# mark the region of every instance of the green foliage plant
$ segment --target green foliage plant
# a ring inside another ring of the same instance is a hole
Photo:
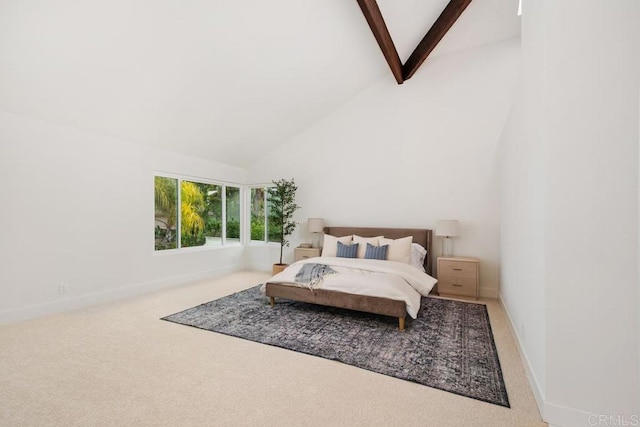
[[[268,188],[269,224],[270,229],[279,234],[280,250],[280,259],[279,264],[283,265],[283,248],[290,245],[287,237],[291,235],[298,224],[293,219],[294,212],[300,208],[295,202],[295,197],[297,189],[293,178],[290,180],[281,179],[273,182],[274,186]]]
[[[182,181],[181,186],[181,242],[183,247],[195,246],[199,246],[205,243],[204,228],[205,230],[205,222],[202,218],[206,209],[205,197],[199,187],[192,182]]]
[[[162,229],[159,225],[155,227],[155,250],[175,249],[177,246],[177,241],[175,233],[175,228],[177,217],[176,201],[177,199],[177,180],[170,178],[155,176],[155,205],[156,213],[155,217],[156,221],[165,225]]]
[[[251,222],[251,240],[262,241],[264,240],[265,227],[264,218],[262,215],[261,217],[253,218]]]

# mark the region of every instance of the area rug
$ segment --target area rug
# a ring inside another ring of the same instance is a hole
[[[487,310],[485,305],[433,298],[422,298],[418,319],[408,319],[405,332],[399,332],[396,318],[279,299],[273,309],[258,286],[162,318],[169,321],[342,362],[357,367],[498,405],[510,407]]]

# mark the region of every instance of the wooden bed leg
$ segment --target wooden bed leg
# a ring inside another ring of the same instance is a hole
[[[270,303],[271,307],[274,307],[275,303],[275,299],[272,295],[270,298]]]
[[[399,329],[400,331],[404,331],[405,329],[405,319],[404,317],[400,317],[399,320]]]

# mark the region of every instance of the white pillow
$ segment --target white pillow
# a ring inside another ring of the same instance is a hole
[[[358,253],[356,257],[364,259],[365,257],[367,243],[369,243],[373,246],[378,247],[379,245],[379,239],[385,238],[383,236],[379,236],[370,238],[360,237],[362,236],[353,235],[353,243],[359,243]]]
[[[384,238],[379,239],[379,245],[389,245],[387,256],[387,260],[411,264],[411,246],[413,238],[412,236],[402,238],[393,240],[382,237]]]
[[[352,240],[352,235],[341,237],[337,237],[326,234],[324,234],[324,240],[322,252],[321,257],[336,257],[337,253],[337,242],[339,241],[344,244],[350,244]]]
[[[427,254],[427,250],[422,246],[416,243],[412,243],[411,248],[411,265],[419,269],[420,271],[425,272],[424,265],[424,261]]]

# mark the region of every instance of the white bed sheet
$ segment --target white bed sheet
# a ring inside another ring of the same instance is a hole
[[[295,277],[297,273],[304,264],[315,263],[328,265],[338,273],[326,275],[318,287],[322,289],[361,295],[386,298],[405,302],[408,314],[415,319],[419,310],[421,295],[427,296],[438,280],[408,264],[393,261],[350,258],[323,257],[305,259],[292,264],[283,271],[272,277],[268,282],[294,285]]]

